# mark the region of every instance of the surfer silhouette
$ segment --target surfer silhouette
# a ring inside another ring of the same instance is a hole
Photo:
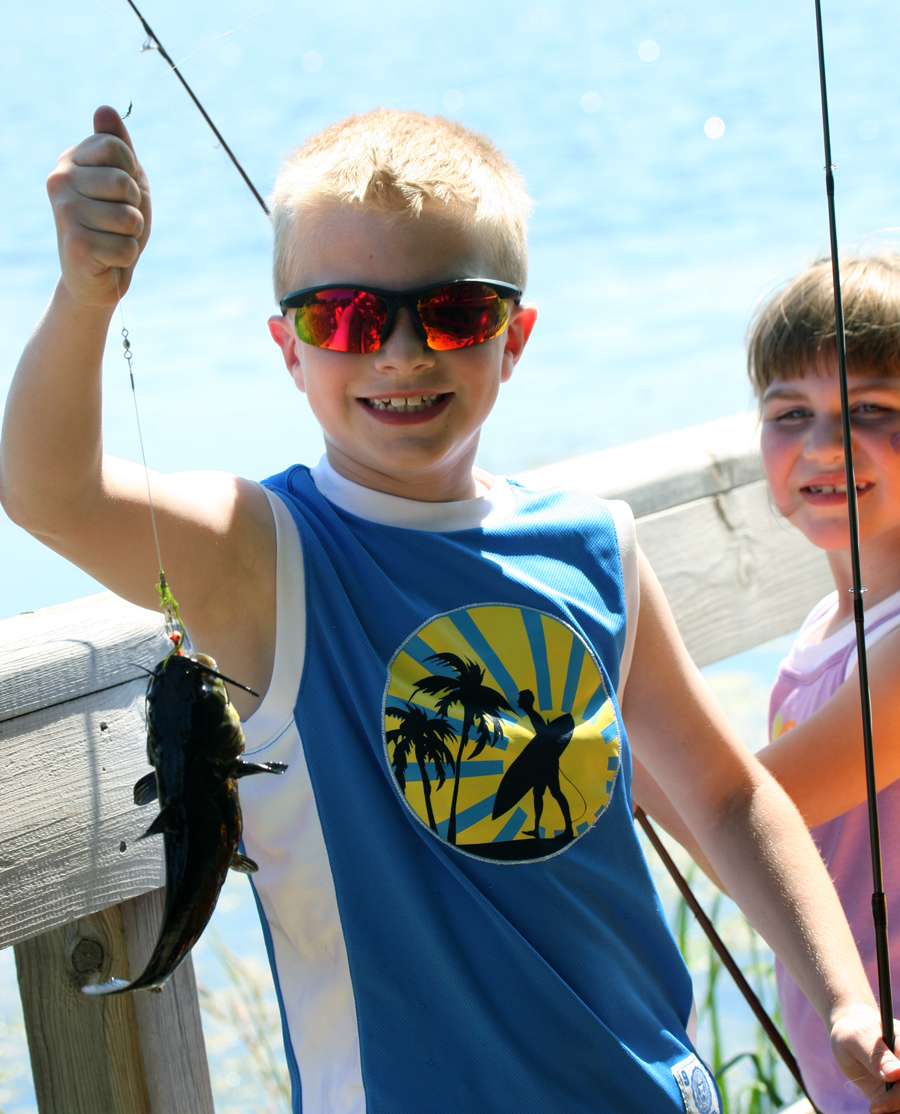
[[[574,835],[568,802],[560,787],[560,758],[574,735],[575,722],[571,714],[565,713],[553,720],[546,720],[534,709],[534,693],[526,688],[518,693],[518,705],[527,714],[535,733],[501,779],[494,801],[492,816],[494,820],[511,809],[531,790],[534,802],[534,828],[522,834],[540,838],[540,825],[545,793],[548,789],[560,807],[565,825],[562,839],[571,840]]]

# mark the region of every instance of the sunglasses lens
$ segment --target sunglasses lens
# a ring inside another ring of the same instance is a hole
[[[335,288],[320,291],[311,295],[295,312],[295,326],[298,338],[311,345],[335,351],[353,353],[369,353],[377,350],[386,316],[386,304],[378,297],[360,290],[349,288]]]
[[[495,337],[505,329],[509,315],[507,302],[490,287],[480,282],[450,284],[431,291],[418,301],[418,308],[430,347],[434,350],[449,350],[481,343]]]

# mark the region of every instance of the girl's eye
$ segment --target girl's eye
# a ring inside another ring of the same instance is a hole
[[[788,410],[778,412],[770,416],[767,420],[773,420],[779,423],[789,423],[803,420],[812,416],[812,412],[806,408],[800,407],[795,407]]]
[[[874,416],[879,417],[889,412],[889,408],[875,403],[862,403],[853,407],[852,412],[853,416],[869,417]]]

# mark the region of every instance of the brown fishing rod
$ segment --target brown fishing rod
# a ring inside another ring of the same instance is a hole
[[[841,417],[849,523],[853,605],[857,651],[873,884],[872,906],[875,936],[879,999],[883,1039],[890,1050],[894,1051],[894,1026],[888,936],[887,910],[884,891],[872,728],[871,700],[868,680],[863,595],[866,590],[861,582],[858,506],[853,461],[846,360],[846,341],[843,315],[834,198],[834,182],[826,85],[823,36],[820,0],[815,0],[819,72],[825,159],[825,174],[834,293],[836,345],[841,402]],[[886,1090],[892,1089],[894,1083],[886,1083]]]
[[[203,106],[183,76],[175,63],[165,49],[133,1],[127,0],[132,9],[138,17],[148,37],[149,48],[155,48],[169,65],[186,90],[221,145],[230,158],[246,184],[267,216],[270,216],[270,212],[264,200],[257,190],[227,143],[218,130]]]
[[[635,818],[641,826],[723,964],[729,972],[763,1029],[801,1090],[818,1114],[804,1083],[796,1059],[756,994],[748,982],[710,919],[700,905],[690,886],[671,857],[643,809],[637,806],[635,810]]]

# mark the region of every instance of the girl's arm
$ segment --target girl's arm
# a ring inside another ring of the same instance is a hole
[[[834,888],[800,816],[781,787],[741,744],[687,653],[661,589],[646,559],[640,554],[641,597],[635,650],[621,711],[636,755],[666,794],[733,898],[775,951],[826,1024],[839,1066],[871,1099],[873,1114],[900,1110],[900,1088],[885,1093],[884,1081],[900,1079],[900,1063],[881,1041],[879,1013]]]
[[[808,718],[756,753],[756,757],[776,778],[794,802],[808,826],[814,827],[848,811],[866,800],[866,789],[858,673],[856,669],[824,705]],[[877,785],[880,790],[900,778],[900,627],[880,639],[867,653],[869,682],[872,706],[874,754]]]

